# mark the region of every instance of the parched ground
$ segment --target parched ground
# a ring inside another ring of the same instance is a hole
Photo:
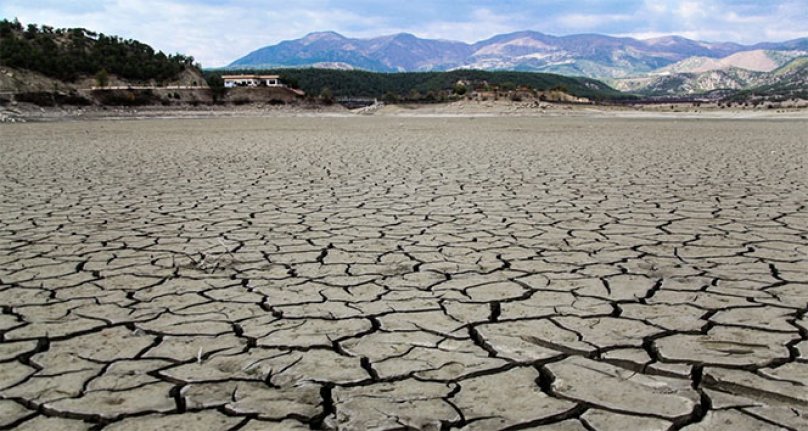
[[[372,429],[707,430],[808,429],[808,121],[740,121],[488,118],[386,118],[187,119],[181,120],[0,125],[0,427],[33,430],[219,430]]]

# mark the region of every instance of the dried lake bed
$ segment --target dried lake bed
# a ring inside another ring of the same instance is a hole
[[[649,118],[427,118],[315,117],[237,118],[8,124],[0,131],[0,428],[39,430],[228,430],[367,429],[708,430],[807,429],[808,413],[808,120]]]

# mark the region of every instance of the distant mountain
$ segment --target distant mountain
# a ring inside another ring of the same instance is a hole
[[[381,72],[442,70],[459,63],[471,53],[471,47],[460,42],[421,39],[409,34],[401,34],[370,39],[351,39],[333,32],[311,33],[301,39],[283,42],[277,45],[263,48],[253,52],[229,65],[230,68],[280,67],[306,67],[339,64],[341,69],[358,69]]]
[[[770,72],[786,64],[797,57],[808,55],[808,51],[778,51],[755,50],[739,52],[719,59],[699,56],[689,58],[657,70],[656,74],[679,73],[701,73],[718,70],[724,70],[735,68],[758,72]]]
[[[772,72],[759,82],[752,88],[738,94],[739,98],[754,98],[758,97],[778,99],[792,98],[797,98],[808,99],[808,57],[801,57],[794,60]]]
[[[564,36],[554,36],[532,31],[525,31],[495,36],[473,44],[453,41],[424,39],[405,33],[368,39],[349,38],[333,32],[312,33],[302,38],[259,49],[230,64],[228,68],[332,67],[383,72],[422,71],[441,71],[462,69],[500,70],[545,72],[601,78],[620,78],[640,75],[655,71],[693,57],[717,59],[746,51],[808,51],[808,38],[779,43],[765,43],[749,46],[732,43],[709,43],[673,36],[642,40],[591,34]]]
[[[670,72],[650,74],[644,77],[613,80],[612,84],[617,90],[648,96],[685,96],[704,95],[715,91],[746,93],[758,93],[770,96],[779,95],[801,95],[808,96],[808,56],[799,57],[786,61],[796,51],[787,51],[783,53],[773,53],[758,50],[733,55],[717,60],[704,60],[698,56],[665,68]],[[686,72],[675,72],[683,69]]]

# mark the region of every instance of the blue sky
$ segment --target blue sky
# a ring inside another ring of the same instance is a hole
[[[742,42],[779,41],[808,36],[808,0],[456,0],[452,1],[400,0],[270,0],[0,0],[0,16],[60,27],[81,27],[140,40],[164,51],[193,55],[206,66],[222,66],[255,49],[284,40],[297,38],[314,31],[333,30],[353,37],[368,37],[407,31],[422,37],[475,41],[497,34],[521,30],[534,30],[552,34],[597,33],[644,38],[674,34],[701,40]]]

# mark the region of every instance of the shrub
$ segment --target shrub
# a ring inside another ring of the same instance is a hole
[[[465,95],[468,91],[468,90],[465,85],[461,83],[458,83],[453,86],[453,90],[452,90],[454,94],[461,96]]]
[[[102,69],[95,75],[95,79],[97,86],[103,88],[107,86],[109,82],[109,75],[106,69]]]
[[[334,93],[333,92],[330,88],[326,87],[324,87],[321,92],[320,95],[320,99],[323,103],[327,105],[331,105],[335,103]]]
[[[391,92],[386,92],[382,98],[382,101],[385,103],[392,104],[398,102],[399,98],[395,93]]]

